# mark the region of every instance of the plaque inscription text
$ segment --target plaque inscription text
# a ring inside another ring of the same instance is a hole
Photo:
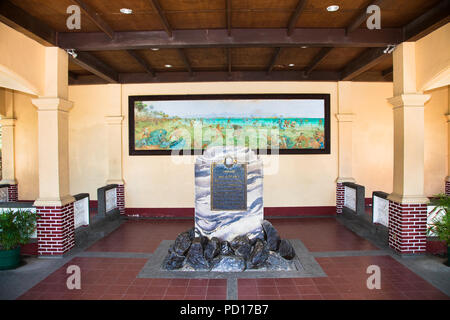
[[[217,211],[224,210],[247,211],[247,169],[246,164],[239,164],[235,163],[231,165],[226,165],[222,163],[213,163],[211,166],[211,210],[215,210]]]

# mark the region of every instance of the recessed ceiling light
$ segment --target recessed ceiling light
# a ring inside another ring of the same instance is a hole
[[[130,14],[134,11],[132,9],[126,8],[121,8],[120,11],[121,13],[126,14]]]
[[[301,48],[305,49],[306,48],[308,47],[306,46],[301,46]]]
[[[338,11],[339,10],[339,6],[337,5],[331,5],[327,7],[327,11],[332,12]]]
[[[166,69],[167,68],[171,68],[173,66],[170,64],[165,64]]]
[[[291,63],[287,65],[290,67],[292,67],[296,64]]]
[[[152,51],[158,51],[160,49],[158,48],[151,48]]]

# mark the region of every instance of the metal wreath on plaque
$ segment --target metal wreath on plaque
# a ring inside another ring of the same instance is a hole
[[[222,163],[211,163],[211,211],[221,211],[223,210],[236,211],[247,210],[247,165],[244,163],[237,163],[237,160],[227,156]]]

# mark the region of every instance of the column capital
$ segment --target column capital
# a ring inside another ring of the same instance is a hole
[[[48,198],[39,198],[34,201],[33,206],[37,207],[52,206],[56,206],[61,207],[66,205],[75,201],[74,197],[70,195],[67,195],[62,197]]]
[[[393,193],[389,195],[387,199],[397,203],[404,204],[427,204],[431,201],[425,196],[409,196],[401,195],[394,193]]]
[[[389,103],[395,108],[404,107],[423,107],[426,102],[430,99],[431,95],[425,94],[415,93],[413,94],[403,94],[388,98]]]
[[[105,123],[109,125],[121,125],[124,118],[124,116],[118,115],[116,116],[105,116]]]
[[[58,111],[69,112],[73,107],[73,102],[63,99],[55,97],[40,97],[36,99],[32,99],[32,103],[37,107],[38,111]]]
[[[339,123],[340,122],[353,122],[355,118],[355,114],[351,113],[338,113],[335,115]]]
[[[336,179],[336,183],[346,183],[344,182],[356,183],[356,180],[354,178],[350,177],[339,177]]]
[[[3,127],[14,127],[16,123],[17,120],[14,118],[2,118],[0,121],[0,125]]]

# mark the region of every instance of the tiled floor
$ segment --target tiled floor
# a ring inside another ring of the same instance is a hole
[[[280,219],[272,220],[282,238],[300,239],[310,252],[320,252],[331,256],[315,258],[328,277],[317,278],[237,279],[237,299],[287,299],[291,300],[326,299],[447,299],[450,298],[388,255],[364,256],[366,250],[379,250],[370,243],[347,229],[333,218],[303,218],[284,220]],[[227,298],[227,279],[148,279],[136,278],[148,259],[84,257],[76,257],[22,295],[19,299],[131,299],[135,300],[148,299],[154,300],[169,299],[197,300],[212,299],[222,300]],[[191,228],[194,223],[190,220],[128,220],[109,235],[93,244],[87,251],[95,256],[96,252],[113,252],[152,253],[159,245],[162,240],[174,239],[181,232]],[[68,290],[66,284],[67,277],[66,270],[68,265],[78,265],[81,270],[81,290]],[[378,265],[381,269],[381,289],[368,290],[366,285],[367,275],[367,267],[371,265]],[[359,256],[332,257],[333,251],[355,251]]]

